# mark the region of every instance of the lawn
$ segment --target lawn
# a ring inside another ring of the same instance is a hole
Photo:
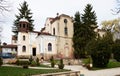
[[[115,60],[110,60],[108,64],[107,68],[113,68],[120,67],[120,62],[114,61]]]
[[[108,64],[107,67],[103,68],[99,68],[93,67],[92,70],[96,70],[105,69],[113,68],[120,67],[120,62],[114,61],[116,60],[111,59]],[[90,62],[89,59],[84,59],[81,61],[85,64],[88,64]]]
[[[26,69],[15,67],[2,66],[1,68],[0,66],[0,76],[28,76],[38,74],[48,73],[52,73],[59,72],[68,71],[68,70],[54,69]]]

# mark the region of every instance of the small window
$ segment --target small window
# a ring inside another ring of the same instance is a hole
[[[25,24],[23,24],[23,28],[25,28]]]
[[[64,23],[67,24],[67,19],[64,19]]]
[[[55,28],[53,28],[53,35],[55,35]]]
[[[23,41],[25,41],[25,34],[23,37]]]
[[[23,46],[22,49],[23,52],[26,52],[26,46]]]
[[[68,30],[66,26],[64,29],[65,36],[66,35],[68,35]]]
[[[15,41],[14,39],[14,43],[17,43],[16,39]]]
[[[52,51],[52,44],[50,43],[48,43],[48,51]]]
[[[21,24],[19,24],[20,29],[21,28]]]
[[[27,25],[27,29],[29,27],[28,23]]]

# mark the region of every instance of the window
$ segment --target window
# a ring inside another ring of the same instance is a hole
[[[53,28],[53,35],[55,35],[55,28]]]
[[[25,28],[25,24],[23,24],[23,28]]]
[[[50,43],[48,43],[48,51],[52,51],[52,44]]]
[[[28,23],[27,25],[27,29],[29,27]]]
[[[25,41],[25,34],[23,37],[23,41]]]
[[[68,35],[68,30],[66,26],[64,29],[65,36],[66,35]]]
[[[64,23],[67,24],[67,19],[64,19]]]
[[[26,46],[23,46],[22,49],[23,52],[26,52]]]
[[[19,24],[20,29],[21,28],[21,24]]]

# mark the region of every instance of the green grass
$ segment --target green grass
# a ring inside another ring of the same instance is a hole
[[[82,59],[82,63],[85,64],[89,64],[90,62],[90,58],[84,58],[86,59]]]
[[[103,68],[99,68],[93,67],[92,70],[99,70],[104,69],[115,68],[120,67],[120,62],[118,62],[114,60],[110,60],[107,66],[108,67]]]
[[[111,59],[108,64],[107,67],[103,68],[99,68],[93,67],[92,70],[99,70],[104,69],[115,68],[120,67],[120,62],[114,61],[116,60]],[[90,61],[87,57],[86,59],[82,59],[83,64],[89,64]]]
[[[59,72],[68,71],[68,70],[52,69],[26,69],[15,67],[11,67],[3,66],[1,67],[0,68],[0,76],[28,76],[38,74],[51,73]]]
[[[108,64],[107,68],[113,68],[120,67],[120,62],[114,61],[115,60],[110,60]]]

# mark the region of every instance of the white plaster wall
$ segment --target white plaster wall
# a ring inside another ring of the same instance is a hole
[[[15,49],[7,48],[2,48],[2,53],[16,53]]]
[[[25,32],[19,32],[18,35],[18,55],[30,55],[30,52],[29,49],[30,51],[29,46],[29,41],[30,37],[29,39],[29,34]],[[26,46],[26,52],[23,52],[22,50],[22,46],[26,45],[24,46]],[[23,39],[23,34],[25,37],[25,42]]]
[[[37,38],[37,39],[39,43],[37,44],[39,44],[39,48],[38,48],[41,54],[42,53],[46,54],[44,53],[49,54],[56,54],[56,37],[55,36],[45,35],[39,35]],[[52,45],[52,51],[48,51],[48,43],[51,43]]]

